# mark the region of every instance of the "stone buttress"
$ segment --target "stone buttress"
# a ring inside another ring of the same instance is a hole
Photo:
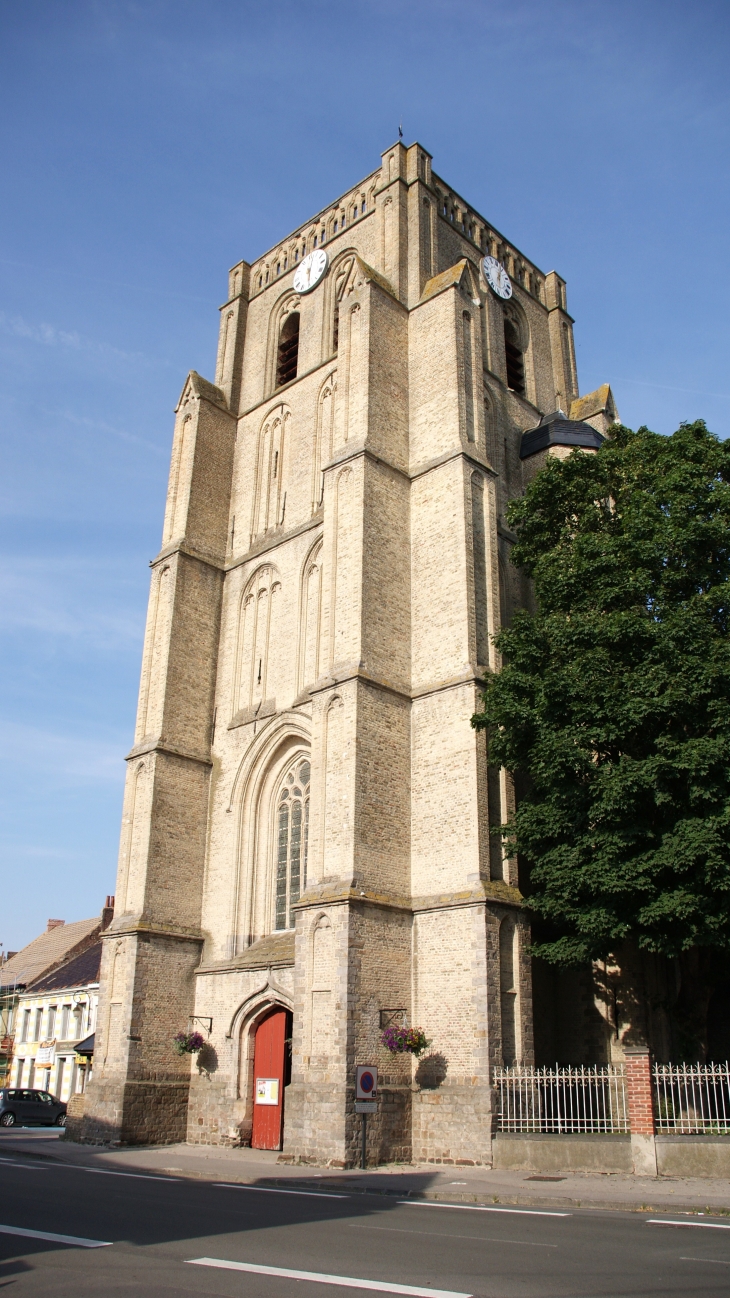
[[[258,1027],[274,1012],[286,1013],[282,1158],[349,1166],[357,1160],[361,1121],[354,1111],[354,1067],[376,1063],[382,1075],[378,1114],[369,1123],[369,1158],[490,1162],[493,1066],[533,1058],[528,937],[516,872],[493,830],[509,816],[514,794],[505,773],[490,766],[485,738],[470,727],[486,674],[500,668],[491,637],[527,596],[510,564],[505,502],[523,490],[521,435],[579,396],[564,281],[543,274],[434,174],[425,149],[397,144],[383,155],[379,169],[258,261],[234,266],[222,315],[215,386],[191,373],[177,409],[162,551],[154,561],[135,744],[129,756],[114,920],[106,935],[94,1076],[87,1099],[86,1135],[89,1139],[230,1141],[255,1139],[254,1064]],[[388,1055],[379,1040],[391,1022],[421,1026],[433,1044],[423,1059]],[[485,253],[498,257],[513,279],[513,297],[502,302],[487,285],[481,267]],[[304,257],[325,247],[328,268],[311,292],[295,276]],[[196,1026],[207,1042],[196,1059],[175,1055],[171,1036]]]

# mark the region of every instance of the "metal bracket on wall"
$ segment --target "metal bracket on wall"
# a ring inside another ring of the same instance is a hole
[[[209,1037],[212,1033],[212,1017],[200,1016],[189,1016],[189,1024],[192,1028],[196,1024],[201,1026],[207,1033]]]
[[[383,1030],[390,1026],[407,1026],[407,1011],[404,1009],[381,1009],[379,1013],[380,1015],[380,1028]]]

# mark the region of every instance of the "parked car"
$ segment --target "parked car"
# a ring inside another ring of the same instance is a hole
[[[40,1125],[65,1127],[67,1105],[45,1090],[8,1088],[0,1089],[0,1127]]]

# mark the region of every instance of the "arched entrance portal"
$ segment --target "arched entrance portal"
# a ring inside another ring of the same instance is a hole
[[[283,1008],[275,1008],[261,1021],[256,1029],[254,1050],[253,1107],[253,1122],[251,1144],[253,1148],[279,1150],[282,1146],[284,1107],[284,1088],[290,1079],[291,1063],[291,1032],[292,1014]]]

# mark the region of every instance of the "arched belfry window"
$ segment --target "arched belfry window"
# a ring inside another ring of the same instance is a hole
[[[293,312],[286,317],[279,336],[276,383],[277,388],[296,378],[297,374],[300,317],[298,312]]]
[[[524,358],[521,334],[518,324],[509,315],[505,315],[504,326],[504,333],[507,379],[507,387],[521,395],[525,395],[526,391]]]
[[[297,902],[306,885],[307,853],[309,808],[310,764],[308,759],[300,757],[288,771],[280,785],[277,802],[275,929],[280,930],[293,927],[292,905]]]

